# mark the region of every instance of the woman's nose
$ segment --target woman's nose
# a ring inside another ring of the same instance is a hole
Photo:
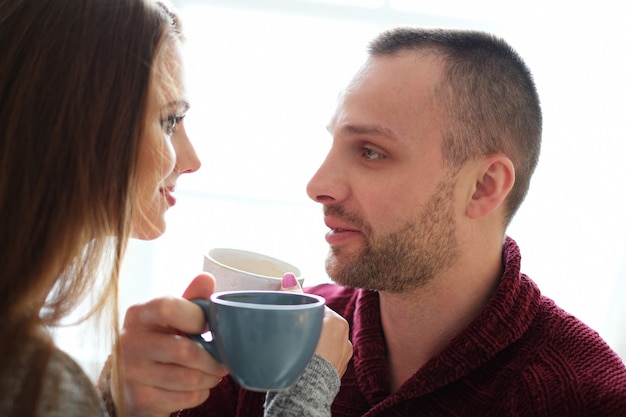
[[[195,150],[184,128],[183,124],[176,133],[176,137],[173,143],[176,154],[176,171],[180,173],[191,173],[196,171],[201,167],[201,162],[197,155]]]

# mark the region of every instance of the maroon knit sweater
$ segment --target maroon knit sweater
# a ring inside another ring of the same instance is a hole
[[[377,292],[351,289],[329,284],[313,287],[306,290],[325,297],[329,306],[347,319],[350,324],[354,355],[342,380],[341,389],[332,406],[333,417],[366,416],[543,416],[550,417],[599,416],[613,417],[626,416],[626,368],[621,360],[593,330],[555,305],[553,301],[541,295],[536,285],[519,271],[521,258],[518,247],[512,239],[507,239],[504,245],[505,270],[500,284],[489,303],[472,323],[452,340],[446,349],[422,367],[394,393],[390,395],[384,336],[380,324],[379,301]],[[179,415],[189,417],[226,416],[262,417],[264,394],[245,391],[226,377],[204,404],[194,409],[182,411]]]

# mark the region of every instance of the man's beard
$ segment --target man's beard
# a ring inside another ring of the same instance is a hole
[[[453,213],[454,187],[456,176],[446,178],[439,183],[433,195],[424,207],[418,218],[409,220],[399,229],[377,237],[372,237],[372,228],[355,214],[346,213],[340,206],[326,206],[325,215],[331,215],[349,222],[361,231],[366,240],[364,248],[356,253],[348,253],[340,247],[331,247],[326,263],[326,268],[329,275],[336,283],[352,287],[399,293],[413,290],[422,287],[432,281],[437,274],[454,264],[460,253]]]

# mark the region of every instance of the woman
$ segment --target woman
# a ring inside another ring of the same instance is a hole
[[[117,288],[121,262],[129,238],[154,239],[165,231],[164,213],[175,204],[174,190],[179,175],[196,171],[201,165],[185,132],[183,119],[187,110],[179,49],[182,36],[178,19],[164,4],[147,0],[0,0],[0,43],[3,49],[0,72],[0,262],[3,271],[0,280],[0,416],[88,416],[106,415],[98,393],[82,370],[66,355],[56,348],[46,329],[57,324],[85,298],[93,301],[85,318],[95,316],[108,323],[112,343],[118,340]],[[117,400],[117,415],[126,415],[122,392],[115,383],[112,394]],[[121,364],[112,363],[117,375],[124,375]],[[110,401],[108,411],[115,412]]]
[[[181,123],[187,109],[182,83],[178,52],[181,33],[174,15],[163,5],[141,1],[4,0],[0,1],[0,42],[3,46],[3,58],[0,67],[0,142],[2,159],[0,181],[0,260],[3,266],[0,294],[1,323],[0,408],[1,415],[96,415],[102,412],[99,398],[86,377],[70,359],[56,349],[45,329],[64,318],[95,287],[97,294],[89,315],[98,312],[109,324],[115,341],[118,272],[129,237],[154,239],[165,230],[164,213],[175,201],[172,193],[179,175],[197,170],[201,166]],[[107,277],[96,283],[98,276]]]

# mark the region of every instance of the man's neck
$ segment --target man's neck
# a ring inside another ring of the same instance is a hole
[[[493,259],[490,268],[483,264],[481,274],[472,274],[471,270],[459,271],[451,270],[436,278],[429,284],[410,293],[394,293],[380,292],[381,321],[387,346],[391,385],[390,389],[393,393],[409,378],[431,359],[442,351],[456,335],[469,325],[487,303],[498,283],[501,275],[501,261]]]

